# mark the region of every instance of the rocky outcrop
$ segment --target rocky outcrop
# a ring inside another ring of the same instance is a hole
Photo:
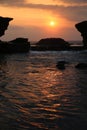
[[[69,49],[69,43],[64,40],[65,39],[59,38],[45,38],[47,39],[42,39],[38,42],[36,44],[36,49],[39,50],[65,50]]]
[[[7,31],[8,26],[10,21],[14,19],[13,18],[5,17],[1,17],[0,15],[0,36],[3,36],[5,32],[6,29]]]
[[[30,41],[29,43],[28,38],[17,38],[9,42],[11,47],[12,47],[14,52],[28,52],[30,48]]]
[[[82,21],[84,22],[77,23],[75,26],[79,32],[80,32],[83,39],[84,48],[87,48],[87,21]]]
[[[28,52],[30,48],[30,43],[29,43],[27,38],[17,38],[13,40],[8,42],[0,41],[0,53],[17,53],[24,52]],[[3,36],[5,32],[5,31],[8,27],[10,21],[14,19],[12,18],[4,17],[0,17],[0,36]]]
[[[0,41],[0,53],[19,53],[28,52],[30,48],[30,41],[29,43],[27,38],[17,38],[13,40],[8,42],[4,42]]]

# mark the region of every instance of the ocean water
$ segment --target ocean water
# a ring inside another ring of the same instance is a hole
[[[35,51],[31,51],[28,53],[18,54],[0,55],[0,130],[86,130],[87,128],[87,70],[79,70],[75,68],[75,65],[79,62],[86,62],[87,64],[87,51],[47,51],[41,52]],[[63,60],[70,62],[66,66],[66,70],[59,70],[56,66],[57,62]]]

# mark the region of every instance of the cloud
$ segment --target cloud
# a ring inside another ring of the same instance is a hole
[[[71,4],[78,4],[82,3],[83,4],[87,4],[87,0],[78,0],[80,1],[76,0],[52,0],[55,2],[59,2],[57,3],[61,2]]]
[[[78,3],[80,2],[81,3],[86,2],[87,4],[87,0],[78,0],[80,1],[76,0],[67,0],[68,1],[66,2],[66,0],[61,0],[62,1],[66,3]],[[59,1],[59,0],[55,0],[58,1]]]
[[[74,6],[70,5],[69,6],[59,5],[51,5],[37,4],[33,4],[31,3],[24,6],[28,8],[40,9],[44,9],[49,11],[53,13],[53,15],[59,16],[60,15],[62,17],[64,17],[70,20],[78,21],[83,20],[85,20],[87,17],[87,5],[82,5],[80,6],[79,4]]]
[[[53,13],[53,15],[64,17],[70,20],[78,21],[83,20],[85,20],[87,17],[87,0],[79,0],[79,3],[78,0],[67,0],[67,3],[66,1],[66,0],[54,0],[52,1],[56,3],[54,4],[45,4],[45,1],[44,4],[42,4],[36,3],[38,4],[30,3],[26,3],[26,0],[11,0],[13,1],[9,0],[0,0],[0,5],[12,7],[12,6],[20,8],[27,8],[31,9],[29,8],[36,9],[40,9],[49,11]],[[62,5],[58,4],[60,2],[65,2],[61,4]],[[67,4],[67,7],[66,5]]]
[[[87,6],[70,6],[66,7],[62,7],[59,9],[53,10],[56,15],[59,10],[60,14],[60,15],[70,20],[76,21],[85,20],[87,17],[87,12],[86,14],[87,10]]]
[[[0,5],[7,6],[19,6],[20,4],[20,6],[24,4],[25,2],[25,0],[0,0]]]

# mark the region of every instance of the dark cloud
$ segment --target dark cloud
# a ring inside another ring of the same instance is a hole
[[[61,15],[61,17],[64,17],[70,20],[78,21],[83,20],[85,20],[87,17],[87,0],[78,0],[80,1],[76,0],[67,0],[67,4],[68,3],[79,3],[75,5],[70,4],[72,5],[69,4],[68,6],[64,6],[64,4],[62,5],[57,5],[59,4],[55,5],[39,4],[28,3],[27,4],[25,0],[11,0],[13,1],[9,0],[0,0],[0,5],[7,6],[11,6],[12,8],[12,6],[20,8],[20,7],[25,8],[30,8],[39,9],[43,9],[51,12],[55,15],[57,16]],[[52,1],[56,1],[60,2],[58,1],[65,2],[66,4],[66,0],[54,0]],[[84,4],[81,4],[82,3]]]
[[[77,21],[84,20],[87,18],[87,5],[83,5],[82,7],[82,5],[80,6],[76,5],[78,6],[71,6],[73,5],[69,6],[57,5],[50,5],[36,4],[29,4],[25,5],[27,8],[30,8],[43,9],[51,11],[54,15],[59,16],[59,15],[63,17],[67,18],[71,20]]]
[[[87,0],[67,0],[67,2],[87,2]],[[65,1],[66,3],[66,0],[62,0],[60,1]]]
[[[20,6],[24,4],[25,2],[25,0],[0,0],[0,5],[7,6],[19,6],[20,4]]]
[[[59,10],[60,13],[59,14],[64,17],[70,20],[76,21],[85,20],[87,17],[87,6],[70,6],[66,7],[62,7],[59,9],[54,10],[55,14],[59,13],[58,12]]]
[[[74,3],[78,4],[77,3],[79,4],[80,3],[85,3],[83,4],[87,3],[87,0],[53,0],[55,3],[55,1],[58,2],[70,3],[68,4],[72,3],[76,4]]]
[[[0,0],[0,3],[4,4],[5,3],[10,3],[8,4],[12,3],[10,4],[15,3],[22,3],[26,1],[24,0],[11,0],[13,1],[9,0]]]

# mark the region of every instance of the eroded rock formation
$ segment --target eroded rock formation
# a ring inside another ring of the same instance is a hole
[[[0,53],[15,53],[24,52],[28,52],[30,48],[30,41],[29,43],[27,38],[17,38],[11,41],[7,42],[5,42],[0,40]],[[0,36],[3,36],[5,32],[6,29],[7,31],[8,26],[10,21],[14,19],[13,18],[5,17],[0,17]]]
[[[8,26],[10,21],[14,19],[13,18],[5,17],[1,17],[0,15],[0,36],[3,36],[5,32],[6,29],[7,31]]]
[[[80,69],[87,69],[87,63],[78,63],[75,67],[75,68]]]
[[[19,53],[28,52],[30,48],[30,41],[29,43],[28,38],[17,38],[11,41],[7,42],[0,41],[0,53]]]
[[[85,48],[87,48],[87,21],[82,21],[84,22],[77,23],[75,26],[79,32],[80,32],[83,39],[83,43]]]

